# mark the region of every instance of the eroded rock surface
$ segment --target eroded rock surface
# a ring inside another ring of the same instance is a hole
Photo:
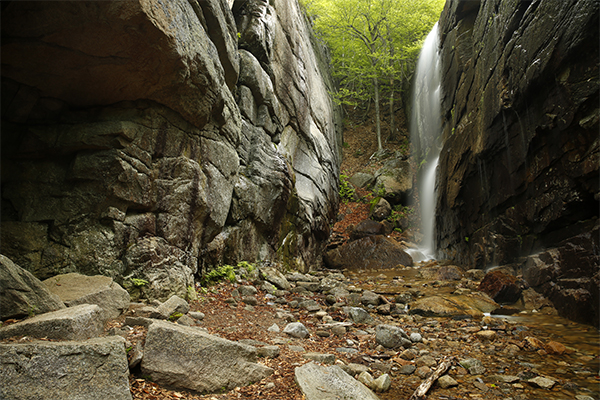
[[[166,321],[156,321],[149,326],[144,351],[144,355],[141,366],[143,373],[151,376],[153,380],[162,384],[202,392],[218,392],[224,389],[229,390],[239,386],[243,386],[259,381],[272,374],[273,370],[256,362],[257,352],[254,347],[220,338],[209,334],[197,328],[181,326]]]
[[[132,398],[129,386],[129,372],[124,339],[116,336],[96,338],[81,342],[41,342],[6,344],[0,344],[0,392],[5,399],[29,399],[52,400],[57,399],[128,400]]]
[[[110,276],[138,297],[164,301],[173,294],[184,297],[188,286],[193,286],[193,275],[219,264],[258,260],[284,261],[302,271],[316,264],[337,205],[340,137],[337,110],[328,94],[329,77],[319,67],[322,57],[310,42],[310,30],[296,2],[233,1],[141,0],[125,2],[49,2],[42,4],[15,2],[2,7],[2,93],[3,180],[2,185],[2,252],[41,279],[68,272]]]
[[[464,265],[481,267],[510,264],[540,249],[564,247],[570,255],[561,259],[559,269],[568,272],[569,279],[582,279],[581,286],[590,300],[580,311],[570,312],[564,307],[561,314],[598,326],[599,263],[598,253],[599,178],[598,123],[599,119],[598,26],[599,5],[597,1],[557,2],[550,0],[535,2],[507,2],[499,0],[471,2],[453,0],[447,2],[440,20],[442,75],[443,148],[440,154],[436,214],[438,247],[444,256]],[[571,282],[558,283],[555,276],[552,281],[564,289],[555,291],[554,304],[573,296],[566,291],[578,286]],[[592,259],[595,268],[585,268]]]
[[[0,319],[14,318],[18,318],[39,313],[54,311],[64,308],[65,306],[58,296],[54,295],[45,287],[43,283],[29,272],[20,267],[14,263],[8,258],[0,254]]]

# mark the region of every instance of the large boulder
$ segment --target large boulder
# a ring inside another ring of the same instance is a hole
[[[408,204],[413,188],[413,173],[409,161],[398,159],[392,159],[385,162],[383,167],[378,170],[374,175],[375,179],[374,188],[375,191],[383,191],[383,196],[393,204]]]
[[[77,306],[65,308],[60,310],[43,314],[0,328],[0,339],[3,339],[15,336],[27,336],[35,338],[42,338],[66,340],[83,340],[99,336],[103,331],[106,320],[102,319],[102,309],[96,305],[83,304]]]
[[[14,263],[6,256],[0,254],[0,319],[19,318],[30,315],[55,311],[64,308],[65,306],[59,297],[53,294],[45,287],[43,283],[29,272],[20,267]]]
[[[345,372],[338,365],[325,367],[311,362],[295,368],[295,379],[303,394],[307,400],[333,400],[337,399],[358,400],[378,400],[379,398],[368,388]]]
[[[116,318],[129,308],[130,298],[128,292],[110,278],[105,276],[86,276],[76,273],[71,273],[56,276],[48,279],[43,282],[49,291],[57,296],[69,307],[82,304],[97,304],[102,310],[102,319],[105,320]]]
[[[149,326],[141,367],[144,374],[151,376],[152,380],[165,385],[193,390],[201,393],[208,392],[218,392],[257,382],[272,374],[273,370],[260,364],[256,363],[257,353],[254,347],[231,341],[211,335],[197,328],[181,326],[173,323],[162,321],[156,321]]]
[[[411,256],[406,253],[401,246],[395,242],[380,235],[369,236],[347,243],[340,247],[330,250],[324,254],[324,260],[327,267],[337,269],[379,269],[392,268],[399,265],[408,266],[412,266],[413,262]]]
[[[44,400],[67,399],[112,400],[128,400],[132,398],[129,386],[129,372],[125,347],[125,341],[121,336],[102,337],[80,342],[53,342],[41,341],[28,343],[0,344],[0,392],[5,399],[35,399]]]
[[[499,270],[493,270],[485,275],[478,288],[478,290],[485,293],[498,303],[503,304],[501,303],[512,304],[519,300],[522,292],[522,287],[518,279],[514,276]]]

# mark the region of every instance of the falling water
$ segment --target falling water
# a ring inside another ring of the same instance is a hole
[[[420,248],[421,258],[416,254],[412,255],[416,262],[423,258],[435,258],[434,227],[435,197],[435,188],[436,172],[441,144],[441,89],[438,26],[437,22],[426,39],[420,54],[415,75],[411,119],[411,135],[413,146],[413,154],[417,160],[424,160],[424,170],[420,172],[418,180],[421,215],[421,231],[423,238]]]

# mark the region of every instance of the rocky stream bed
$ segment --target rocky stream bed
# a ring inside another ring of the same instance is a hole
[[[422,266],[379,271],[317,271],[311,274],[290,273],[267,276],[262,269],[234,282],[223,281],[208,287],[197,286],[197,300],[186,301],[174,298],[162,304],[131,303],[124,314],[107,322],[100,337],[123,336],[130,366],[129,381],[132,397],[136,399],[314,399],[298,385],[301,366],[311,363],[309,367],[336,365],[374,390],[381,400],[409,399],[421,383],[427,379],[444,359],[452,364],[427,392],[428,399],[599,399],[598,350],[599,337],[597,329],[558,318],[542,300],[526,294],[511,308],[501,307],[477,289],[482,273],[431,262]],[[252,371],[263,378],[248,385],[225,386],[206,395],[193,390],[195,377],[183,374],[176,379],[150,365],[151,347],[160,342],[162,358],[184,368],[195,369],[194,363],[210,364],[214,374],[222,376],[228,368],[226,356],[216,361],[205,359],[191,345],[168,351],[168,342],[179,343],[167,333],[177,330],[192,336],[201,331],[211,336],[236,342],[258,355]],[[3,346],[37,342],[29,336],[15,336],[8,338],[4,335]],[[449,280],[440,279],[451,269],[458,275]],[[519,313],[508,316],[488,313],[510,312],[515,306]],[[149,343],[149,330],[163,341]],[[3,326],[4,331],[18,324],[13,320]],[[44,337],[45,342],[56,342]]]

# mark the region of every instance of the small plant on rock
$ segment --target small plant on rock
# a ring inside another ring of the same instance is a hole
[[[183,314],[179,312],[175,312],[169,316],[168,320],[172,322],[176,321],[177,320],[181,317],[183,316]]]
[[[355,190],[352,186],[348,180],[349,178],[347,175],[343,174],[340,175],[339,191],[340,199],[345,202],[346,202],[350,201],[354,199],[355,191]]]

